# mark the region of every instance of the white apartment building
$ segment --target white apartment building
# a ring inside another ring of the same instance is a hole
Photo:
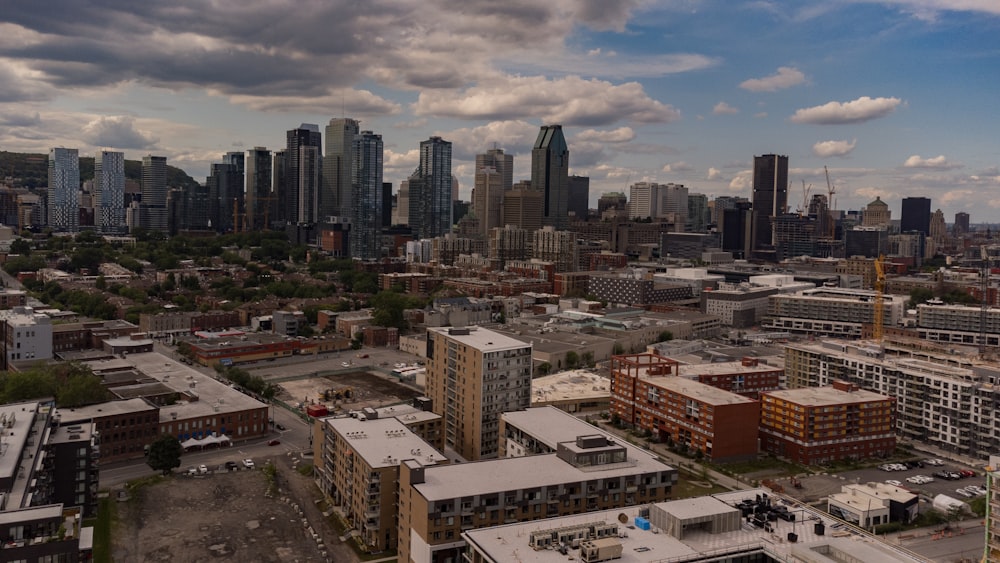
[[[780,294],[770,297],[768,318],[762,325],[767,329],[817,336],[860,338],[863,324],[873,324],[876,291],[842,288],[821,287],[792,294]],[[903,317],[906,297],[898,295],[883,295],[883,326],[899,326]]]
[[[920,350],[886,341],[881,348],[868,341],[825,340],[821,342],[788,344],[785,349],[785,375],[789,388],[826,386],[839,379],[853,383],[864,389],[897,398],[896,434],[901,438],[929,444],[945,450],[983,459],[1000,449],[1000,366],[981,363],[960,356],[947,349],[934,349],[922,340]]]
[[[43,360],[52,358],[52,328],[51,319],[46,315],[34,311],[31,307],[18,306],[11,309],[0,310],[0,327],[4,350],[4,364],[2,369],[7,370],[12,362],[16,362],[24,360]]]
[[[969,345],[979,345],[982,309],[978,306],[932,304],[922,304],[917,306],[917,331],[921,338],[933,341]],[[990,308],[985,311],[985,345],[995,347],[1000,346],[1000,309]]]

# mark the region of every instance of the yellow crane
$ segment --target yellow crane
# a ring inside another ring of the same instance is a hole
[[[875,284],[875,296],[873,322],[873,339],[881,345],[883,337],[884,309],[883,308],[884,299],[885,271],[885,263],[883,255],[879,255],[875,262],[876,277]]]

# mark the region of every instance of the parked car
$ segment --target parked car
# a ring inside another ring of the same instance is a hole
[[[275,446],[280,445],[280,441],[276,439],[273,439],[267,442],[268,447],[269,446]]]
[[[929,465],[936,466],[940,466],[945,465],[943,461],[939,459],[928,459],[924,461]]]
[[[901,482],[897,480],[886,480],[885,483],[889,485],[898,487],[903,486]]]
[[[275,428],[279,431],[285,431],[286,429],[287,428],[283,425],[279,423],[278,422],[275,426]]]
[[[923,484],[923,480],[921,479],[917,476],[913,476],[906,478],[906,482],[913,484]]]
[[[255,465],[253,460],[249,458],[243,460],[243,466],[247,469],[254,469]]]
[[[188,469],[186,473],[191,476],[195,475],[199,472],[198,471],[196,467],[193,466]]]
[[[966,469],[964,470],[960,470],[959,473],[964,477],[972,477],[976,476],[976,472],[971,470]]]
[[[966,498],[970,498],[974,495],[962,488],[958,488],[955,492],[960,495]]]
[[[231,471],[237,470],[238,466],[236,462],[232,461],[227,461],[226,460],[225,465],[226,470]]]
[[[198,472],[201,474],[207,474],[209,471],[206,465],[202,464],[198,466]]]

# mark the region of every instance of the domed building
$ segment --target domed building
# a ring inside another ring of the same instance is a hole
[[[862,223],[863,226],[886,226],[890,223],[891,217],[891,213],[888,205],[877,196],[875,200],[871,202],[866,206],[863,214]]]

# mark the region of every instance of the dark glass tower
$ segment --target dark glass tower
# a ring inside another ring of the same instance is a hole
[[[754,157],[752,205],[752,213],[753,251],[773,249],[775,245],[774,218],[786,211],[787,203],[788,177],[788,156],[769,154]]]
[[[438,137],[433,137],[420,143],[420,162],[418,168],[408,180],[409,188],[409,224],[414,234],[419,238],[433,238],[450,232],[451,227],[452,197],[452,177],[451,168],[452,144]]]
[[[561,230],[568,226],[568,204],[569,200],[568,171],[569,151],[560,125],[547,125],[541,127],[532,151],[532,169],[531,182],[532,188],[543,193],[542,223],[546,226],[551,226]]]
[[[316,124],[302,124],[299,128],[288,131],[281,191],[279,195],[280,212],[284,221],[294,224],[315,221],[319,211],[317,207],[319,198],[320,163],[322,152],[321,132]]]
[[[927,236],[929,233],[929,229],[931,213],[931,202],[930,198],[922,197],[907,197],[902,199],[902,205],[900,223],[900,231],[904,233],[914,231],[918,231]]]
[[[364,131],[354,137],[351,150],[352,207],[351,214],[351,235],[349,240],[351,256],[365,260],[379,258],[381,249],[380,236],[382,225],[383,171],[383,146],[382,137],[369,131]]]

